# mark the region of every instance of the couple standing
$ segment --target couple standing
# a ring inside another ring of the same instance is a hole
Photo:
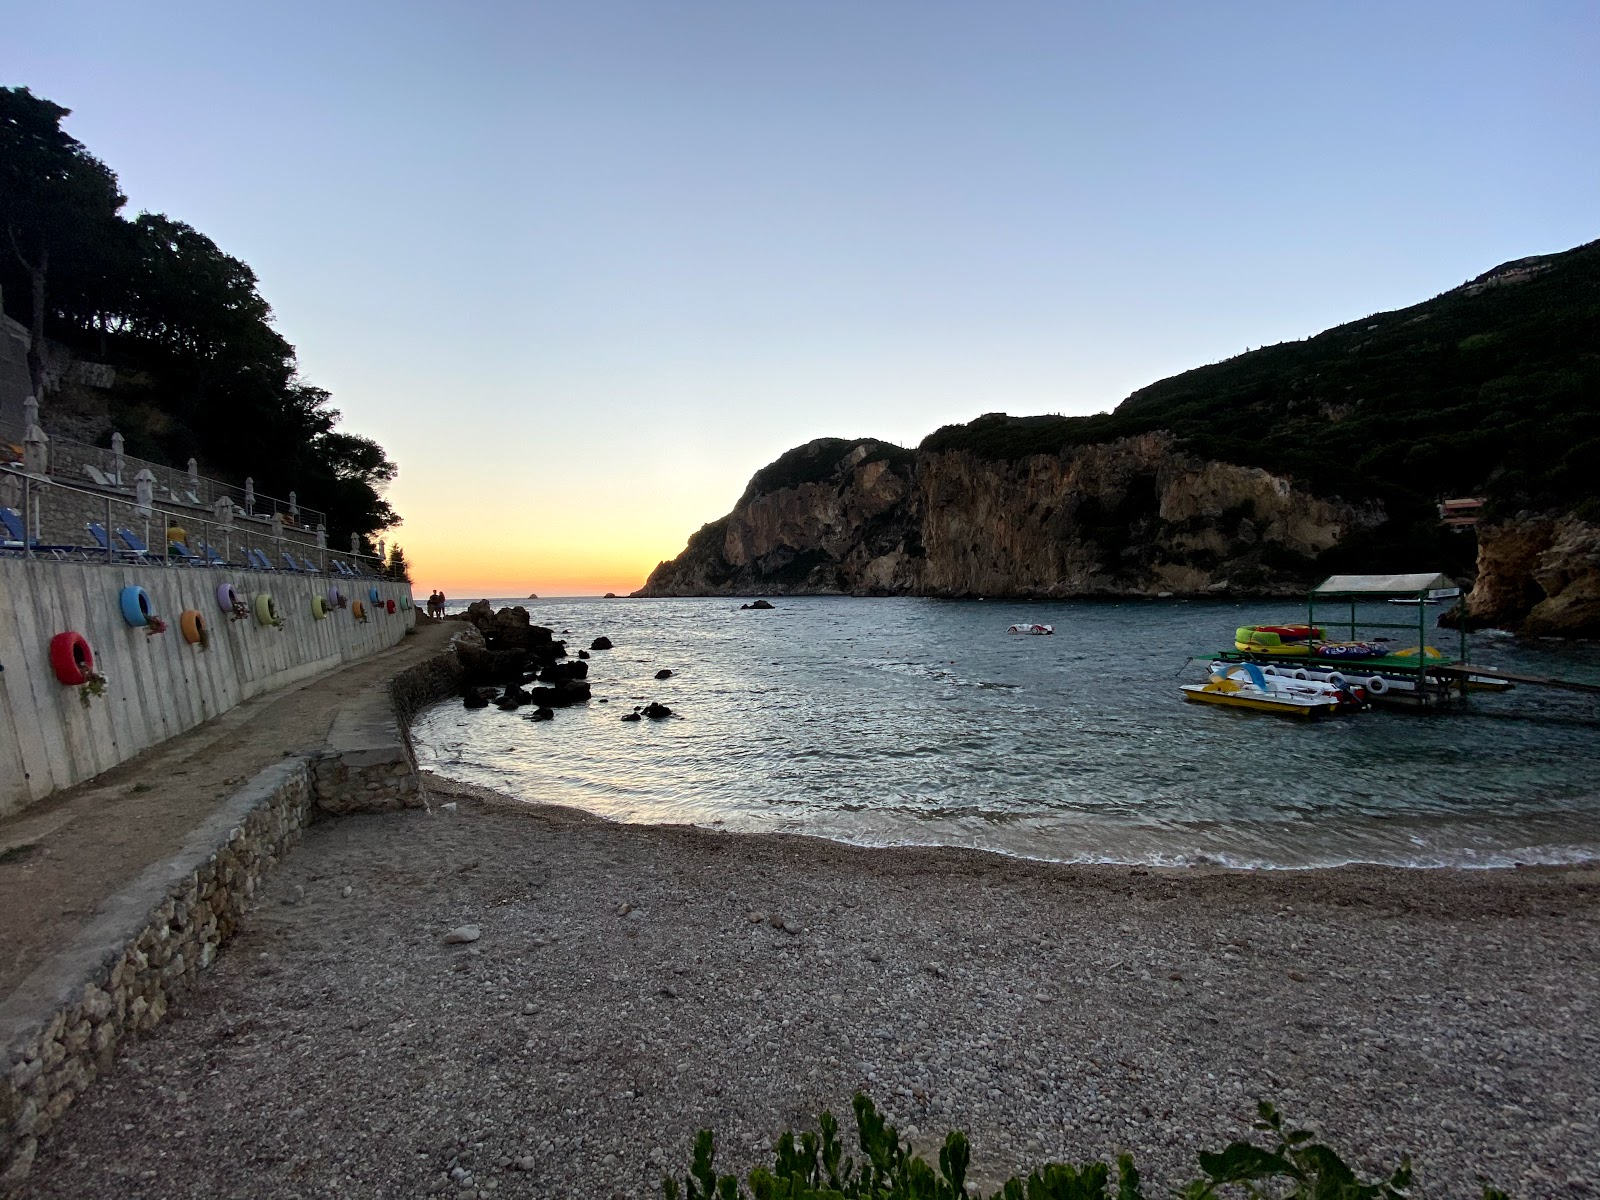
[[[446,599],[443,593],[436,589],[429,597],[426,603],[427,614],[431,619],[443,619]]]

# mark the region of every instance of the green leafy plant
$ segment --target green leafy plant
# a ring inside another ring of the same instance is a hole
[[[816,1132],[783,1132],[774,1146],[774,1165],[751,1170],[745,1189],[735,1175],[716,1173],[714,1135],[708,1128],[697,1135],[690,1169],[682,1180],[663,1179],[665,1200],[984,1200],[981,1191],[968,1191],[969,1145],[963,1132],[949,1132],[940,1150],[936,1168],[911,1151],[866,1095],[857,1094],[853,1101],[861,1160],[845,1154],[833,1114],[822,1112]],[[1272,1104],[1261,1102],[1254,1128],[1266,1141],[1235,1141],[1219,1152],[1199,1154],[1200,1175],[1170,1192],[1181,1200],[1236,1198],[1240,1200],[1407,1200],[1413,1172],[1405,1159],[1384,1179],[1366,1181],[1309,1130],[1289,1128]],[[1121,1154],[1114,1168],[1099,1160],[1078,1165],[1050,1163],[1006,1180],[990,1200],[1145,1200],[1141,1180],[1131,1155]],[[1486,1185],[1482,1200],[1511,1200],[1506,1194]]]
[[[98,672],[91,671],[86,674],[85,681],[77,688],[80,702],[85,709],[89,708],[93,698],[104,695],[108,681],[106,677]]]

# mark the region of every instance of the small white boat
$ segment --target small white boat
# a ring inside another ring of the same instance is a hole
[[[1015,634],[1050,635],[1054,635],[1054,625],[1034,623],[1035,624],[1012,624],[1008,629],[1008,633]]]
[[[1440,600],[1431,598],[1426,599],[1406,598],[1391,598],[1386,601],[1392,605],[1411,606],[1436,605],[1440,603]]]

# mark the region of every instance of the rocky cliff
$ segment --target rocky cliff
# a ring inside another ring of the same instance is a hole
[[[1477,581],[1465,601],[1468,626],[1510,629],[1529,636],[1600,637],[1600,527],[1571,514],[1554,516],[1526,514],[1480,527]]]
[[[1153,433],[1012,460],[987,459],[965,451],[910,452],[871,440],[822,440],[797,449],[759,473],[730,515],[701,529],[677,559],[660,564],[637,595],[827,594],[1050,597],[1212,593],[1297,594],[1306,587],[1314,558],[1352,532],[1381,523],[1381,508],[1361,508],[1313,496],[1265,470],[1200,459],[1183,452],[1163,433]]]

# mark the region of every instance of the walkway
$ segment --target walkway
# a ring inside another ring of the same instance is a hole
[[[271,762],[288,754],[314,750],[322,744],[340,703],[439,652],[458,625],[420,620],[417,634],[384,651],[290,687],[254,697],[200,727],[162,743],[94,779],[55,795],[0,823],[0,911],[7,915],[0,929],[0,999],[9,994],[48,954],[65,943],[98,906],[150,865],[172,854],[218,801]]]

